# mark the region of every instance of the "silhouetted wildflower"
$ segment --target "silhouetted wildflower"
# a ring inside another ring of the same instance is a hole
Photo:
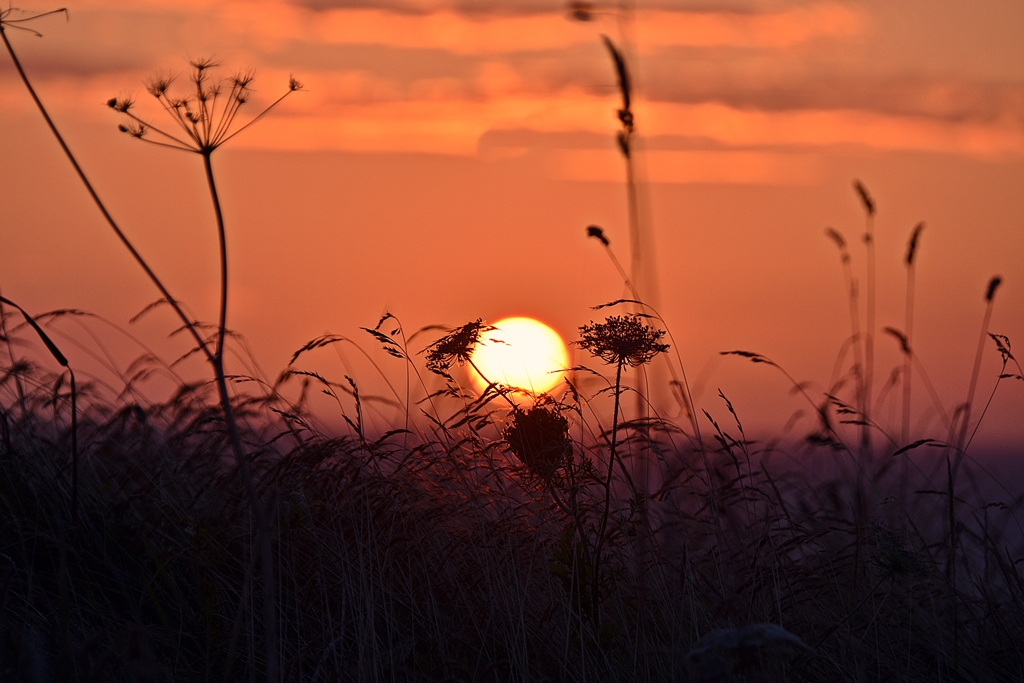
[[[259,119],[291,93],[302,89],[302,84],[294,78],[289,78],[288,90],[276,100],[246,123],[238,127],[234,125],[239,109],[248,102],[252,94],[251,85],[255,75],[252,70],[239,71],[220,84],[213,83],[210,71],[220,64],[208,58],[190,60],[189,79],[193,85],[189,94],[183,97],[171,96],[170,89],[176,77],[169,75],[156,76],[145,83],[147,92],[159,101],[181,132],[172,134],[135,115],[132,111],[134,100],[130,98],[111,98],[106,102],[109,107],[129,118],[128,122],[119,126],[120,130],[144,141],[159,145],[207,155]]]
[[[646,364],[657,354],[668,351],[669,345],[659,342],[666,332],[648,326],[637,314],[624,316],[610,316],[602,323],[590,323],[579,328],[581,339],[575,344],[610,364],[621,364],[635,367]]]
[[[448,377],[447,372],[453,364],[461,365],[469,361],[472,352],[479,340],[480,334],[488,328],[480,318],[453,330],[426,349],[427,353],[426,368],[437,374]]]
[[[524,411],[517,408],[512,412],[512,421],[504,431],[504,436],[515,456],[533,473],[544,479],[550,479],[571,452],[572,445],[568,432],[568,421],[549,400],[540,400],[531,408]]]

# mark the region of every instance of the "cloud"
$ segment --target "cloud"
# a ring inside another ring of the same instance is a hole
[[[270,11],[253,12],[243,3],[228,3],[220,9],[227,23],[263,41],[306,38],[325,43],[378,44],[414,49],[440,49],[459,54],[485,55],[560,49],[583,43],[595,43],[598,31],[615,31],[616,22],[569,22],[564,12],[517,14],[468,14],[448,9],[419,13],[398,12],[388,9],[349,7],[314,12],[303,8],[278,4]],[[633,30],[646,50],[670,45],[715,46],[728,45],[786,47],[814,39],[854,35],[862,32],[864,21],[859,14],[843,5],[827,2],[779,12],[760,13],[645,10],[636,12]]]
[[[952,120],[1024,120],[1024,81],[972,80],[960,76],[924,74],[896,69],[887,70],[869,69],[838,60],[827,54],[787,51],[718,49],[704,50],[671,50],[643,62],[643,88],[650,98],[668,102],[693,103],[713,101],[735,106],[774,110],[813,108],[820,109],[857,109],[902,115],[916,115]]]
[[[588,133],[613,155],[610,143],[616,127],[613,98],[595,96],[580,90],[567,90],[556,96],[519,92],[499,93],[490,98],[454,99],[436,91],[434,99],[347,104],[293,100],[286,111],[267,120],[240,144],[262,148],[339,149],[355,151],[412,151],[473,156],[479,152],[481,138],[489,132],[513,129],[552,133]],[[744,109],[716,103],[686,104],[640,101],[636,105],[638,129],[644,137],[709,141],[721,149],[803,152],[853,145],[883,151],[919,151],[987,159],[1024,159],[1024,129],[1008,123],[950,122],[919,117],[890,115],[852,110],[803,110],[774,112]],[[489,154],[501,156],[500,148],[522,148],[533,143],[495,145],[492,140]]]
[[[691,150],[684,151],[652,150],[643,156],[646,180],[657,183],[678,184],[708,183],[721,184],[796,186],[813,184],[820,175],[820,159],[814,154],[802,153],[751,151]],[[555,179],[575,181],[625,183],[624,162],[617,155],[601,150],[557,150],[546,155],[544,159],[547,170]]]
[[[387,4],[351,2],[149,0],[127,3],[80,0],[71,10],[71,22],[47,20],[45,40],[19,41],[24,61],[49,103],[84,116],[110,121],[102,103],[110,96],[134,89],[156,71],[183,71],[186,57],[213,55],[230,67],[254,66],[258,75],[254,108],[271,99],[292,73],[309,89],[239,141],[242,146],[477,154],[487,131],[519,129],[549,134],[591,134],[607,141],[615,130],[616,86],[609,58],[597,37],[602,30],[615,34],[614,18],[589,23],[569,21],[559,7],[491,2],[438,2],[395,0]],[[878,47],[877,19],[864,8],[824,1],[796,5],[766,2],[735,2],[730,9],[672,9],[669,2],[637,14],[634,28],[641,54],[632,60],[639,84],[638,127],[644,138],[703,140],[739,151],[860,145],[872,148],[917,150],[991,158],[1022,155],[1024,80],[1007,71],[1001,78],[984,79],[919,69],[912,53],[899,62]],[[0,71],[0,109],[27,111],[30,105],[10,72]]]

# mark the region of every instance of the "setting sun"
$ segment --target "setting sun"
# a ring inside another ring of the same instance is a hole
[[[523,317],[515,317],[502,320],[494,324],[494,329],[482,335],[481,340],[472,355],[473,365],[479,369],[479,373],[471,367],[470,371],[475,385],[482,390],[489,380],[537,394],[549,391],[561,381],[568,364],[568,354],[565,344],[557,333],[546,325],[534,319]]]

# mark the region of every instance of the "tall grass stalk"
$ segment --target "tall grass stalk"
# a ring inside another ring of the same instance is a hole
[[[635,148],[634,144],[635,120],[632,108],[632,79],[623,54],[607,36],[601,35],[602,39],[612,59],[616,74],[622,105],[616,114],[621,125],[616,137],[618,148],[623,158],[626,172],[627,205],[630,242],[630,287],[634,292],[634,299],[644,301],[648,283],[644,281],[646,265],[643,258],[644,246],[644,238],[641,233],[638,190],[634,158]],[[639,420],[647,414],[646,388],[642,376],[638,373],[636,387],[636,416]]]
[[[959,434],[956,438],[956,446],[958,453],[958,457],[962,457],[971,420],[971,412],[979,378],[984,348],[989,338],[989,327],[994,306],[994,296],[1001,282],[1001,278],[997,276],[991,279],[987,287],[985,296],[986,306],[973,365],[967,396],[961,414],[961,422],[959,426]]]
[[[863,357],[864,337],[861,332],[860,319],[858,282],[854,276],[852,268],[852,259],[845,239],[841,233],[833,228],[826,228],[826,235],[836,244],[839,251],[843,271],[850,323],[851,334],[850,341],[854,354],[856,391],[855,396],[858,408],[863,416],[865,410],[864,395],[866,391],[864,361]]]
[[[866,248],[866,327],[864,337],[864,389],[861,410],[866,422],[871,414],[874,371],[874,350],[876,303],[876,267],[874,221],[876,208],[874,202],[865,186],[858,180],[854,180],[854,187],[861,201],[865,211],[865,232],[863,238]],[[865,424],[861,429],[861,456],[871,458],[871,437],[869,425]]]
[[[958,594],[957,551],[959,540],[958,532],[956,482],[959,469],[964,456],[967,431],[970,424],[970,414],[979,375],[984,346],[989,334],[989,326],[994,305],[994,295],[1001,282],[1001,277],[992,277],[988,284],[985,296],[986,306],[966,400],[959,411],[961,422],[959,426],[959,434],[954,438],[952,431],[956,426],[955,419],[949,436],[945,456],[947,475],[947,509],[948,549],[947,570],[953,627],[953,670],[955,674],[959,672],[960,652],[960,600]]]
[[[902,413],[901,446],[907,445],[910,441],[911,397],[912,387],[913,316],[914,310],[915,276],[916,272],[915,259],[920,234],[924,227],[924,222],[916,224],[909,240],[905,259],[906,273],[905,317],[904,330],[907,348],[904,353],[904,361],[902,377],[903,393]]]

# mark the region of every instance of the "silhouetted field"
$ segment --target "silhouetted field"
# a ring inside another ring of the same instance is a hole
[[[362,429],[365,401],[353,380],[337,382],[303,367],[304,353],[338,340],[314,339],[278,379],[232,377],[232,405],[272,543],[274,641],[282,680],[297,681],[974,680],[1018,680],[1021,671],[1022,601],[1019,491],[976,472],[953,448],[930,442],[902,452],[888,442],[859,450],[859,425],[826,426],[842,409],[825,408],[820,428],[803,443],[756,444],[745,439],[739,416],[729,425],[705,421],[702,441],[686,426],[613,406],[632,402],[633,391],[613,380],[621,359],[629,377],[662,352],[655,328],[628,314],[582,329],[581,346],[595,354],[560,397],[532,401],[499,386],[478,398],[450,378],[481,326],[471,322],[422,349],[407,347],[398,321],[385,320],[367,341],[387,345],[409,370],[407,421],[384,434]],[[260,587],[258,530],[212,383],[181,384],[169,401],[153,404],[92,399],[88,382],[79,396],[77,510],[72,510],[72,442],[69,386],[18,350],[35,339],[29,327],[7,314],[1,377],[0,502],[0,670],[5,680],[261,680],[266,674],[264,591]],[[335,396],[350,426],[341,433],[325,433],[306,406],[317,391]],[[950,510],[948,474],[958,483]]]

